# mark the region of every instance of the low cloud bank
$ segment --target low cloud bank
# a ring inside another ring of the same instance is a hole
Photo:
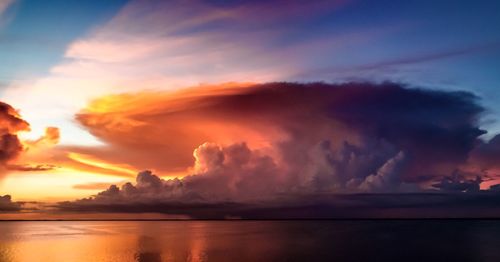
[[[232,219],[236,218],[249,219],[276,219],[361,218],[494,218],[500,217],[500,197],[499,190],[494,187],[490,190],[462,192],[458,190],[434,190],[430,191],[381,193],[349,193],[345,194],[292,192],[276,194],[271,198],[260,197],[256,199],[243,201],[240,196],[236,198],[221,199],[203,192],[195,192],[201,181],[206,182],[212,178],[195,175],[182,179],[164,180],[154,175],[149,171],[145,171],[138,174],[135,184],[127,183],[119,187],[113,184],[106,190],[92,197],[75,201],[60,202],[55,206],[58,211],[66,212],[138,213],[162,213],[172,215],[186,215],[191,218],[198,219]]]

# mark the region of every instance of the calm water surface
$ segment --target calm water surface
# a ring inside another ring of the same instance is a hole
[[[234,261],[500,261],[500,221],[391,221],[166,221],[144,222],[0,222],[0,262],[15,261],[38,261],[42,262],[67,261],[73,262],[84,261]]]

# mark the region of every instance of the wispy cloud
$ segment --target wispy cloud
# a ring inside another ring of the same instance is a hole
[[[500,42],[493,42],[485,44],[477,45],[461,48],[417,55],[410,55],[410,56],[372,63],[363,64],[355,66],[329,67],[303,72],[298,75],[299,77],[335,74],[344,74],[349,75],[349,73],[358,73],[366,71],[379,71],[398,68],[408,65],[410,65],[431,62],[439,60],[450,59],[456,57],[485,53],[500,50]]]

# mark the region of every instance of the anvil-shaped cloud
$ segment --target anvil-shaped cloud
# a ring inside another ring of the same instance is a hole
[[[427,184],[454,175],[450,180],[453,185],[476,183],[461,190],[478,190],[482,180],[465,180],[490,171],[489,166],[483,162],[471,159],[471,153],[492,146],[478,138],[484,133],[477,124],[484,109],[478,104],[478,98],[469,92],[451,92],[412,88],[393,83],[360,83],[328,84],[270,83],[266,84],[232,84],[194,88],[176,92],[127,94],[104,97],[95,101],[77,116],[77,120],[93,134],[109,146],[98,151],[74,148],[112,163],[127,163],[139,169],[153,168],[162,174],[186,169],[187,177],[163,180],[148,171],[142,172],[137,176],[137,184],[125,183],[121,188],[113,186],[91,198],[63,204],[65,208],[91,207],[96,205],[170,203],[222,203],[229,202],[252,203],[279,199],[283,196],[304,196],[317,194],[374,192],[381,193],[422,192]],[[477,152],[475,157],[483,159]]]

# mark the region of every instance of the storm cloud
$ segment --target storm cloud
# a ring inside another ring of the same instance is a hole
[[[336,197],[334,202],[323,200],[335,195],[391,195],[432,194],[426,198],[431,204],[445,197],[448,204],[454,197],[448,193],[480,193],[481,173],[461,171],[470,168],[472,155],[478,150],[495,155],[496,151],[490,148],[496,140],[485,142],[479,137],[486,132],[479,128],[479,120],[484,110],[476,96],[467,92],[440,91],[410,87],[394,83],[361,83],[327,84],[270,83],[258,85],[237,85],[195,88],[173,93],[147,93],[111,96],[97,100],[77,116],[77,120],[99,138],[108,143],[107,152],[118,152],[108,160],[121,162],[127,160],[117,150],[128,150],[145,153],[149,167],[168,173],[168,166],[185,169],[188,176],[164,180],[150,171],[139,172],[135,184],[113,185],[93,197],[59,204],[62,209],[128,208],[140,210],[147,205],[147,210],[172,211],[193,206],[198,210],[220,205],[226,208],[260,208],[283,205],[293,209],[300,206],[339,205],[345,197]],[[146,163],[140,159],[128,162],[138,167]],[[389,206],[397,207],[413,202],[403,202]],[[497,199],[490,191],[485,198]],[[479,159],[488,160],[483,154]]]
[[[469,157],[469,152],[481,141],[477,138],[485,132],[479,128],[478,121],[484,109],[479,105],[478,97],[468,92],[452,92],[413,88],[393,83],[374,84],[364,83],[329,84],[321,83],[302,84],[290,83],[271,83],[255,85],[232,84],[228,85],[193,88],[171,93],[144,93],[107,96],[95,101],[77,116],[77,120],[94,135],[110,146],[92,152],[87,148],[71,148],[75,151],[90,154],[113,163],[124,163],[134,166],[137,170],[154,169],[163,174],[185,170],[193,164],[193,150],[206,142],[228,145],[244,142],[250,148],[264,151],[278,162],[287,165],[290,175],[299,180],[307,170],[324,164],[329,165],[343,157],[364,166],[359,172],[352,172],[352,178],[362,178],[374,173],[387,161],[401,151],[405,156],[405,164],[400,171],[403,181],[418,182],[420,177],[439,176],[448,176]]]

